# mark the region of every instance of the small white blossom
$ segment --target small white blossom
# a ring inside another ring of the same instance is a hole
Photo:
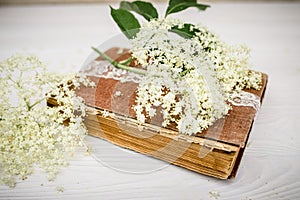
[[[123,96],[122,95],[121,91],[116,91],[115,94],[116,98],[117,97]]]

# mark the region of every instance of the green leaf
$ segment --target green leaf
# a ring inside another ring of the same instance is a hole
[[[121,9],[124,9],[129,11],[133,11],[141,15],[147,20],[149,21],[149,20],[154,18],[158,18],[158,14],[156,9],[155,8],[151,3],[142,1],[126,2],[128,1],[121,1],[120,6]]]
[[[190,7],[195,7],[199,9],[200,10],[204,10],[209,7],[211,6],[203,4],[199,4],[198,5],[197,0],[170,0],[169,3],[168,7],[166,11],[165,16],[170,15],[168,14],[179,12],[186,9]]]
[[[114,20],[117,24],[121,30],[127,37],[127,38],[131,39],[136,36],[136,35],[139,31],[140,27],[140,25],[138,21],[133,14],[132,15],[129,11],[122,9],[115,9],[111,7],[111,15]]]
[[[191,27],[195,26],[192,24],[183,24],[185,25],[181,28],[180,28],[177,26],[175,26],[171,28],[171,32],[173,32],[185,38],[191,38],[195,36],[197,31],[198,32],[200,31],[196,29],[191,29]]]

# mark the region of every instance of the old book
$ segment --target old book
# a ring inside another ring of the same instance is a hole
[[[249,104],[238,106],[233,105],[228,115],[214,123],[214,125],[207,130],[194,136],[180,135],[174,127],[163,128],[159,126],[159,119],[150,121],[142,126],[137,123],[134,111],[132,107],[135,103],[136,92],[138,84],[133,77],[131,81],[123,81],[117,77],[113,77],[109,72],[101,69],[105,65],[105,61],[98,58],[98,64],[91,65],[84,71],[89,73],[89,77],[96,83],[96,88],[87,88],[83,87],[77,92],[79,96],[83,97],[88,107],[88,114],[85,121],[89,134],[96,137],[106,140],[116,145],[169,162],[175,165],[207,175],[222,179],[227,179],[235,176],[241,160],[257,110],[255,102],[248,102]],[[267,75],[262,73],[262,86],[260,90],[244,90],[249,94],[254,94],[253,96],[257,97],[258,103],[262,101],[266,87],[267,81]],[[106,51],[106,54],[118,61],[123,60],[130,55],[126,52],[122,52],[117,48],[113,48]],[[100,72],[96,70],[92,68],[100,68]],[[134,67],[134,62],[130,64]],[[117,76],[122,76],[122,74],[117,74]]]

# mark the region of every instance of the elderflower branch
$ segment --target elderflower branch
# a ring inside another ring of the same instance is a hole
[[[107,55],[104,53],[98,50],[97,48],[93,47],[91,48],[96,52],[103,58],[111,63],[114,67],[135,73],[143,75],[146,75],[146,71],[144,70],[139,69],[125,65],[124,64],[123,62],[122,64],[115,61]]]
[[[47,72],[43,64],[34,56],[24,56],[16,55],[0,63],[0,85],[2,86],[0,92],[0,131],[0,171],[0,183],[14,187],[18,179],[23,180],[33,173],[34,166],[40,167],[47,172],[49,180],[53,180],[61,168],[67,165],[69,156],[75,152],[75,148],[81,146],[87,147],[84,141],[87,130],[83,123],[83,118],[85,115],[85,105],[83,99],[75,95],[75,90],[82,84],[89,86],[95,85],[84,77],[79,77],[75,75],[65,75],[51,74]],[[60,103],[54,107],[46,106],[36,106],[46,100],[49,96],[53,97]],[[70,87],[70,80],[72,83],[72,90]],[[68,124],[64,123],[68,118]],[[31,75],[35,72],[35,76]]]
[[[132,48],[132,57],[138,61],[147,71],[147,75],[139,83],[134,109],[139,123],[145,123],[146,119],[154,116],[157,112],[156,107],[161,105],[163,118],[162,126],[166,127],[171,123],[176,122],[179,133],[189,135],[193,135],[206,129],[210,126],[217,120],[227,115],[231,108],[227,101],[231,99],[232,94],[238,95],[245,88],[251,88],[258,89],[261,82],[261,74],[252,73],[248,59],[249,50],[243,46],[229,46],[213,33],[201,25],[197,26],[190,24],[182,24],[179,20],[168,18],[165,19],[153,19],[145,24],[136,35],[136,37],[130,40]],[[174,26],[179,30],[188,33],[187,37],[174,38],[168,33]]]

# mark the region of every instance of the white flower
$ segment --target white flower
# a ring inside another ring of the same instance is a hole
[[[115,94],[116,98],[117,97],[123,96],[122,95],[121,91],[116,91]]]

